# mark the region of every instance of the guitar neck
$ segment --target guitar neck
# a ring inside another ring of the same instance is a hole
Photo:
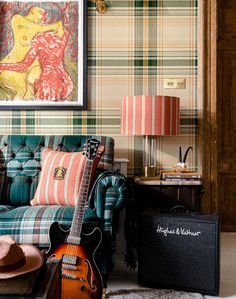
[[[77,203],[74,214],[72,224],[70,231],[70,233],[67,239],[68,243],[76,244],[80,244],[81,236],[82,226],[84,215],[85,210],[88,206],[88,197],[89,189],[93,167],[93,160],[86,160],[86,162],[82,179],[82,182]]]

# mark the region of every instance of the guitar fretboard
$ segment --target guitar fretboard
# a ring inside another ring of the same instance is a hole
[[[80,243],[80,239],[82,228],[82,226],[85,210],[88,206],[88,195],[90,182],[93,163],[93,160],[87,160],[86,162],[82,180],[81,188],[80,189],[78,199],[73,218],[72,224],[68,238],[68,243],[78,244]]]

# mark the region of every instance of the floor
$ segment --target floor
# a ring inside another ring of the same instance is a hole
[[[236,298],[236,233],[221,233],[221,272],[220,289],[220,293],[218,297],[206,296],[207,299],[218,298]],[[137,271],[133,271],[126,268],[125,264],[123,263],[122,258],[124,250],[122,242],[118,242],[118,249],[117,260],[120,262],[117,262],[115,269],[109,279],[107,288],[108,290],[123,289],[139,288],[137,281]]]

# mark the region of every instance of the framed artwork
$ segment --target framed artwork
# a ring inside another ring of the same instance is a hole
[[[49,1],[41,0],[25,1],[0,0],[0,109],[31,109],[51,109],[55,110],[62,109],[87,109],[87,103],[86,94],[87,84],[86,64],[87,56],[87,0],[75,0],[71,1],[55,0]]]

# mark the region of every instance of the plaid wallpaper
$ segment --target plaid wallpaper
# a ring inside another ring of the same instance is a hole
[[[115,156],[130,159],[128,170],[129,174],[139,174],[142,163],[142,149],[143,141],[142,137],[120,136],[120,125],[121,99],[122,95],[170,95],[180,97],[181,101],[181,134],[177,137],[158,137],[158,151],[157,156],[162,168],[168,169],[178,162],[178,148],[180,144],[184,150],[191,145],[194,150],[189,156],[188,163],[192,169],[201,167],[198,155],[199,148],[198,141],[198,122],[201,105],[198,93],[198,0],[111,0],[107,2],[110,6],[107,12],[103,15],[97,13],[93,3],[88,2],[88,111],[0,111],[0,134],[101,134],[114,137],[116,143],[115,148]],[[186,82],[186,89],[164,89],[163,78],[184,78]]]

